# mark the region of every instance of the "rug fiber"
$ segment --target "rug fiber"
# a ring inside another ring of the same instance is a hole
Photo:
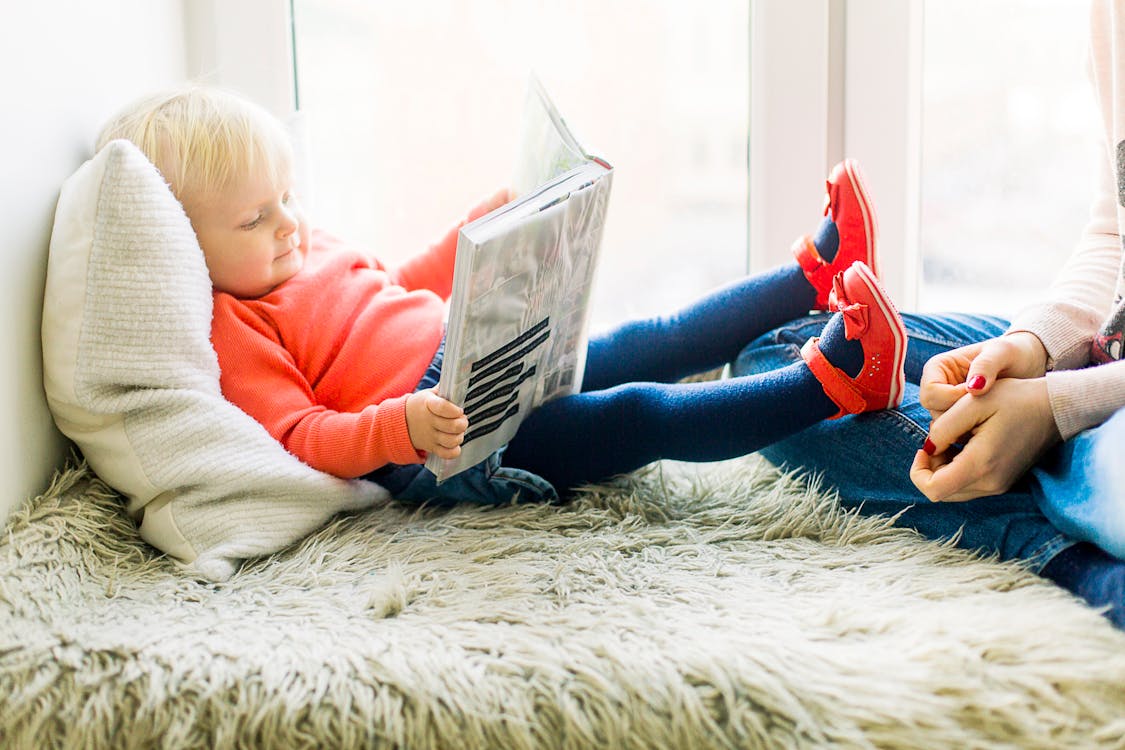
[[[415,508],[392,504],[341,518],[284,553],[247,563],[228,583],[216,584],[189,579],[139,539],[118,498],[80,464],[60,473],[51,488],[12,515],[0,544],[0,747],[6,748],[771,748],[1125,748],[1125,636],[1064,592],[1013,565],[999,564],[841,510],[832,495],[805,486],[753,456],[713,465],[658,464],[558,506]]]

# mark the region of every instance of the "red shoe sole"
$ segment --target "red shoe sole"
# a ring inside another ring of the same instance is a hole
[[[894,350],[893,363],[895,375],[891,383],[885,408],[895,408],[901,401],[905,387],[905,378],[903,370],[906,351],[906,333],[896,308],[870,269],[854,265],[851,267],[856,270],[858,276],[870,292],[873,299],[886,319],[892,322],[892,332],[894,340]]]
[[[876,216],[871,206],[871,202],[865,180],[856,160],[852,159],[845,159],[843,163],[845,171],[851,184],[852,184],[863,219],[865,234],[867,240],[865,258],[864,263],[879,277],[879,272],[875,256],[875,248],[877,244],[878,229]]]

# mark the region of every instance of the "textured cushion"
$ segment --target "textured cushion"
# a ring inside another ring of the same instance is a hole
[[[79,169],[62,187],[51,240],[43,318],[44,377],[48,403],[59,429],[77,444],[94,472],[123,495],[144,539],[198,574],[217,581],[229,577],[242,559],[275,552],[322,525],[335,513],[369,506],[386,495],[376,484],[346,481],[315,471],[291,455],[256,422],[221,396],[218,361],[210,342],[212,295],[206,267],[190,222],[156,168],[131,142],[113,141]]]

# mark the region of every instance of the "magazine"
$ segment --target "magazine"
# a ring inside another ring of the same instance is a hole
[[[451,460],[430,455],[425,465],[441,482],[485,459],[513,437],[523,419],[540,403],[580,391],[585,361],[589,305],[612,182],[612,166],[582,149],[539,82],[533,79],[529,88],[519,155],[509,203],[464,226],[459,234],[443,364],[437,392],[464,409],[469,422],[460,457]]]

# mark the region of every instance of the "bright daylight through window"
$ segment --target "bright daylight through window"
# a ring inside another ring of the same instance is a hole
[[[664,311],[745,272],[748,102],[748,1],[725,0],[696,4],[673,0],[576,0],[570,3],[428,0],[405,3],[374,3],[357,0],[295,0],[296,46],[300,103],[308,116],[312,211],[316,223],[371,247],[380,258],[403,258],[428,246],[482,197],[511,180],[527,78],[533,69],[585,147],[610,161],[617,169],[595,294],[593,328],[631,316]]]
[[[930,310],[972,310],[1009,316],[1044,290],[1075,245],[1086,221],[1092,196],[1097,125],[1096,111],[1085,75],[1085,53],[1089,19],[1086,4],[1065,0],[930,0],[925,4],[924,31],[921,216],[922,278],[919,307]]]

